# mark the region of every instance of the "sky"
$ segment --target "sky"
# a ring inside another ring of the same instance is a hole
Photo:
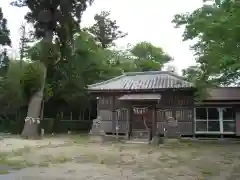
[[[189,48],[190,42],[183,42],[182,39],[183,28],[177,29],[174,26],[171,22],[175,14],[179,13],[190,12],[202,6],[202,0],[95,0],[95,3],[85,11],[83,15],[82,26],[89,26],[94,23],[94,15],[104,10],[110,11],[112,19],[116,20],[122,31],[129,33],[126,37],[117,41],[116,44],[118,48],[126,48],[129,44],[133,45],[144,40],[150,42],[154,45],[162,48],[167,53],[175,59],[171,64],[175,66],[179,71],[195,63],[193,52],[191,52]],[[21,24],[24,24],[24,16],[27,12],[27,8],[18,8],[10,5],[11,0],[0,0],[0,6],[3,10],[4,16],[8,21],[8,26],[11,32],[12,48],[10,51],[13,57],[17,56],[18,47],[19,47],[20,28]]]

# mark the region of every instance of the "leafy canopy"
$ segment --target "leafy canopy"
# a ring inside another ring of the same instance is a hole
[[[96,22],[94,25],[89,28],[88,27],[88,31],[94,35],[95,35],[96,39],[100,42],[102,47],[105,48],[107,48],[112,46],[115,40],[125,37],[128,34],[121,31],[115,20],[111,20],[109,16],[110,16],[110,12],[106,11],[102,11],[100,14],[96,14],[94,17],[94,18]]]
[[[13,2],[12,1],[12,5],[20,7],[27,6],[30,10],[25,17],[26,20],[34,26],[35,32],[36,37],[40,38],[44,38],[52,41],[54,34],[55,36],[55,43],[59,46],[61,55],[60,60],[66,60],[68,56],[72,53],[71,49],[71,45],[73,42],[73,35],[80,29],[79,25],[81,21],[82,14],[86,9],[89,4],[93,3],[93,0],[40,0],[42,1],[36,0],[17,0]]]
[[[240,70],[240,20],[239,22],[240,14],[240,6],[237,1],[225,0],[220,1],[218,0],[204,5],[200,8],[191,13],[180,14],[176,15],[173,21],[176,25],[176,27],[185,26],[185,30],[183,36],[183,40],[194,40],[197,42],[191,47],[195,52],[197,65],[186,70],[185,73],[188,77],[195,76],[193,80],[204,87],[214,85],[222,85],[239,84]]]
[[[162,69],[163,65],[168,62],[172,60],[172,58],[162,50],[162,48],[154,46],[154,45],[149,42],[139,42],[141,43],[137,43],[131,50],[132,55],[135,57],[135,61],[138,71],[156,71]]]
[[[0,45],[11,45],[11,41],[9,36],[10,34],[10,32],[7,27],[7,20],[8,19],[4,18],[1,6],[0,9]]]

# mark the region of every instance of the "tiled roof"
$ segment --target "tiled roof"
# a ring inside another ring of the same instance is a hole
[[[208,90],[208,92],[207,96],[205,100],[226,100],[224,101],[229,100],[240,100],[240,87],[219,87],[217,88],[212,88]]]
[[[190,83],[184,80],[184,78],[175,74],[171,72],[165,71],[150,71],[146,72],[132,72],[113,78],[109,80],[98,83],[91,85],[87,86],[90,91],[99,91],[118,90],[144,90],[172,88],[189,88],[194,86]]]

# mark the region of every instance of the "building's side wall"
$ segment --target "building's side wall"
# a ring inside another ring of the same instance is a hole
[[[101,120],[101,128],[107,133],[113,133],[113,134],[117,133],[116,126],[118,126],[118,133],[124,134],[125,133],[128,131],[127,123],[129,119],[128,115],[129,109],[127,105],[128,104],[123,103],[118,100],[119,95],[111,93],[107,93],[100,95],[98,98],[97,106],[98,110],[98,116],[100,116]]]
[[[194,101],[194,93],[191,91],[167,91],[162,94],[162,98],[158,103],[156,107],[156,116],[157,130],[157,134],[163,135],[164,131],[165,122],[168,117],[174,117],[178,122],[179,130],[182,136],[183,135],[193,135],[193,131],[194,123],[193,125]]]
[[[102,129],[107,133],[113,132],[112,131],[112,121],[114,113],[113,114],[113,109],[112,107],[114,102],[113,100],[113,96],[104,96],[102,95],[97,98],[97,113],[101,120],[101,129]]]

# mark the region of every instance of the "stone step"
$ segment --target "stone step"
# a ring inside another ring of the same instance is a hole
[[[130,144],[148,144],[148,141],[143,139],[131,139],[133,140],[129,140],[125,141],[125,143]]]

